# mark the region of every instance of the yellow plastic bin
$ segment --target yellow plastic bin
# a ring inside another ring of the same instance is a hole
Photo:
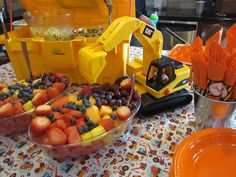
[[[27,45],[31,67],[33,72],[53,72],[58,71],[63,72],[71,77],[72,81],[80,83],[86,82],[86,80],[80,76],[79,71],[78,61],[84,58],[78,58],[79,49],[92,44],[96,42],[97,37],[88,38],[84,37],[76,37],[71,40],[64,41],[46,40],[45,38],[32,36],[30,26],[26,26],[8,33],[10,39],[5,39],[4,35],[0,35],[0,43],[5,44],[9,57],[18,80],[19,80],[29,77],[29,73],[27,67],[23,54],[20,41],[25,40]],[[32,14],[37,16],[36,12],[42,15],[50,13],[48,9],[55,9],[51,12],[58,11],[65,11],[73,12],[73,17],[70,22],[73,26],[84,27],[91,27],[100,25],[104,26],[108,26],[108,11],[105,3],[103,3],[99,0],[83,0],[79,1],[71,0],[66,1],[62,0],[36,0],[33,2],[30,0],[20,0],[25,9],[31,11]],[[125,72],[125,65],[128,58],[129,50],[128,46],[129,38],[115,47],[115,49],[107,53],[106,60],[106,65],[98,79],[98,83],[107,82],[113,82],[115,78],[122,76]],[[112,20],[122,16],[134,16],[135,3],[134,0],[113,0],[113,7]],[[110,74],[109,72],[111,68],[115,68],[114,73]],[[64,21],[58,17],[57,22],[59,23]],[[49,19],[46,27],[50,27],[50,19]]]

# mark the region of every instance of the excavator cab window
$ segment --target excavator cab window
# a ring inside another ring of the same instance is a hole
[[[150,64],[149,69],[147,75],[146,81],[146,85],[147,85],[155,90],[159,91],[160,90],[166,86],[176,78],[174,64],[173,62],[164,62],[161,60],[155,60]]]

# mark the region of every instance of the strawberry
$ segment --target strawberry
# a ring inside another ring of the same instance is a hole
[[[9,117],[13,115],[14,115],[14,108],[12,104],[11,103],[7,103],[3,105],[0,107],[0,118]]]
[[[72,110],[68,108],[66,108],[65,107],[61,109],[61,112],[64,113],[68,113]]]
[[[114,120],[110,118],[104,118],[100,120],[99,123],[106,131],[109,131],[113,128],[114,124]]]
[[[53,114],[55,119],[58,120],[58,119],[62,119],[64,115],[59,112],[55,112],[51,113]]]
[[[78,127],[82,127],[86,125],[86,124],[83,118],[81,118],[77,120],[77,125]]]
[[[80,118],[83,117],[83,113],[79,111],[75,110],[71,110],[67,113],[69,114],[76,118]]]
[[[41,143],[46,145],[50,145],[50,143],[51,145],[50,140],[47,133],[45,133],[41,138]]]
[[[71,126],[69,130],[68,140],[68,144],[71,144],[76,143],[81,141],[81,138],[79,134],[76,126]]]
[[[10,96],[8,97],[4,100],[6,104],[7,103],[14,103],[16,99],[14,97]]]
[[[120,120],[124,120],[128,119],[131,115],[131,113],[130,109],[126,106],[121,106],[119,107],[118,107],[116,111],[117,115]]]
[[[13,104],[14,110],[14,115],[16,115],[24,112],[24,109],[22,105],[19,100],[15,100],[15,103]]]
[[[32,75],[34,78],[39,78],[43,75],[39,72],[33,72]]]
[[[32,102],[34,106],[38,106],[43,104],[47,102],[49,100],[47,95],[46,92],[47,91],[43,91],[38,93],[33,97]]]
[[[52,111],[52,110],[51,106],[47,105],[41,105],[37,107],[35,111],[35,114],[38,116],[45,116],[51,113]]]
[[[66,144],[67,142],[67,137],[66,135],[61,129],[57,128],[53,128],[48,131],[48,135],[50,142],[50,144],[55,146],[62,145]]]
[[[54,72],[53,74],[55,78],[60,79],[65,76],[65,74],[61,72]]]
[[[85,86],[81,89],[80,94],[83,95],[91,94],[92,92],[91,86]]]
[[[55,121],[55,122],[51,124],[50,128],[61,128],[59,129],[63,130],[67,127],[63,119],[59,119]]]
[[[60,82],[54,82],[52,85],[53,87],[58,89],[59,93],[61,93],[65,90],[66,86],[64,83]]]
[[[120,84],[120,87],[125,90],[130,91],[132,88],[132,80],[129,78],[125,78],[127,79],[122,80]]]
[[[71,126],[69,127],[68,127],[64,129],[64,132],[68,138]]]
[[[58,89],[54,87],[48,87],[46,90],[47,95],[49,99],[52,99],[58,96],[60,93]]]
[[[48,118],[40,116],[36,117],[32,120],[31,125],[31,129],[33,133],[37,135],[41,135],[45,133],[48,128],[51,124],[50,120]]]
[[[59,110],[62,110],[62,106],[66,103],[68,102],[68,97],[66,96],[63,97],[53,102],[52,107],[53,107]]]
[[[0,107],[5,104],[5,101],[1,100],[0,101]]]
[[[67,113],[65,115],[64,113],[63,119],[66,125],[66,126],[70,126],[71,125],[71,121],[73,117],[73,116]]]

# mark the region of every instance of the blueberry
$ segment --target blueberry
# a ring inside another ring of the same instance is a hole
[[[17,96],[20,98],[24,97],[23,96],[20,92]]]
[[[76,104],[76,110],[80,111],[80,107],[82,107],[78,104]]]
[[[45,86],[44,85],[40,85],[39,88],[40,89],[45,89]]]
[[[99,94],[98,93],[94,93],[91,95],[95,98],[99,98]]]
[[[51,123],[55,122],[56,121],[55,117],[54,117],[50,119]]]
[[[88,100],[90,96],[89,94],[85,94],[87,95],[83,95],[83,99],[85,99],[82,101],[87,100]]]
[[[85,122],[88,122],[90,120],[89,116],[85,115],[84,118]]]
[[[111,95],[107,95],[106,98],[107,102],[108,101],[112,100],[112,96]]]
[[[77,129],[79,133],[79,134],[83,134],[84,132],[84,131],[83,127],[78,127],[78,129]]]
[[[14,89],[10,89],[9,92],[12,96],[13,95],[15,91]]]
[[[28,94],[27,98],[30,100],[34,99],[33,98],[33,94]]]
[[[95,128],[95,125],[90,125],[92,126],[88,126],[88,127],[90,131]]]
[[[65,108],[69,108],[69,104],[67,103],[66,103],[61,107]]]
[[[12,95],[8,92],[6,93],[5,94],[5,98],[9,97],[10,96]]]
[[[61,78],[61,82],[65,84],[67,84],[68,83],[68,79],[64,76]]]
[[[113,111],[117,109],[118,108],[115,104],[113,107],[112,105],[112,109]]]
[[[84,127],[83,125],[83,128],[84,132],[88,132],[89,131],[89,127],[85,125]]]
[[[85,103],[88,102],[88,99],[84,98],[83,98],[82,102],[83,100],[83,104],[87,104]]]
[[[47,117],[50,119],[53,119],[54,118],[54,114],[51,113],[46,116]]]
[[[86,108],[83,104],[80,108],[81,113],[82,112],[86,111]]]
[[[95,100],[96,98],[96,102],[100,102],[101,101],[100,97],[96,97]]]
[[[20,102],[22,105],[26,103],[23,99],[20,99]]]
[[[79,93],[77,96],[77,100],[81,100],[82,98],[82,97]]]
[[[10,90],[13,89],[11,90],[16,90],[16,88],[13,84],[13,86],[8,86],[8,89]]]
[[[22,89],[25,91],[28,92],[32,89],[30,87],[26,87]]]
[[[105,94],[101,94],[100,97],[101,98],[105,98]]]
[[[111,117],[114,121],[117,117],[115,114],[112,114]]]
[[[96,102],[95,105],[99,108],[101,108],[102,107],[102,103],[100,102]]]
[[[52,82],[48,81],[47,81],[46,85],[49,87],[52,86]]]
[[[52,111],[54,112],[58,112],[60,111],[56,108],[52,107]]]
[[[93,106],[92,105],[92,103],[88,101],[88,102],[85,103],[86,108]]]
[[[26,102],[24,103],[26,103],[30,100],[26,97],[21,98]]]
[[[76,125],[77,122],[76,118],[72,118],[71,121],[71,125]]]
[[[75,104],[73,105],[72,106],[71,104],[70,109],[75,110],[77,109],[75,108],[77,108]]]
[[[88,126],[91,126],[95,124],[90,120],[89,120],[86,122]]]
[[[116,102],[117,105],[120,106],[122,105],[122,100],[120,99],[119,98]]]

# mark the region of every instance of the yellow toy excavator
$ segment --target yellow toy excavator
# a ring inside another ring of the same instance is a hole
[[[97,83],[99,76],[102,72],[107,64],[105,59],[108,52],[115,49],[118,44],[127,39],[129,39],[130,35],[132,34],[139,40],[143,47],[143,59],[137,58],[133,61],[128,61],[125,67],[125,74],[131,75],[136,74],[136,88],[142,93],[148,92],[149,98],[153,97],[151,103],[165,99],[169,98],[171,94],[182,90],[188,86],[188,80],[190,73],[189,68],[183,64],[166,57],[162,56],[162,52],[163,38],[161,32],[151,27],[145,23],[133,17],[122,17],[115,20],[97,40],[94,44],[83,48],[79,50],[79,55],[80,60],[78,62],[80,74],[90,83]],[[116,66],[114,62],[113,66],[107,69],[111,76]],[[187,102],[191,101],[192,97]]]

